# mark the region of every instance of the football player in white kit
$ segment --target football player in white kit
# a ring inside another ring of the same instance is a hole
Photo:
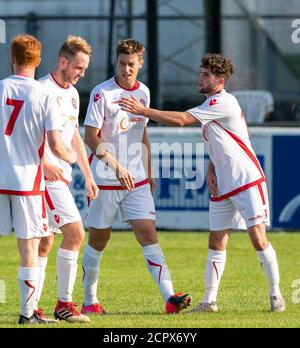
[[[20,290],[20,313],[19,324],[43,324],[55,320],[45,321],[34,313],[34,307],[38,277],[38,245],[40,238],[49,235],[49,231],[45,203],[45,184],[43,175],[42,160],[44,149],[46,131],[50,149],[62,160],[72,164],[76,159],[76,154],[73,150],[69,150],[62,141],[60,135],[62,128],[56,103],[42,86],[34,80],[35,68],[40,64],[41,44],[35,37],[28,35],[18,35],[11,41],[11,62],[14,74],[0,81],[0,151],[1,155],[0,180],[0,235],[8,235],[13,226],[16,235],[21,259],[18,275],[18,282]]]
[[[70,190],[69,185],[72,179],[72,170],[71,166],[63,162],[52,153],[46,143],[44,164],[46,181],[46,200],[50,231],[54,233],[58,229],[62,230],[63,238],[56,257],[57,273],[58,297],[54,314],[56,318],[72,322],[89,322],[90,318],[80,313],[73,302],[72,295],[77,273],[77,261],[80,247],[85,235],[81,217]],[[63,140],[67,146],[71,146],[77,152],[77,162],[85,177],[88,198],[93,199],[97,196],[98,188],[94,181],[90,168],[84,143],[80,135],[78,126],[79,106],[79,95],[74,86],[83,75],[89,64],[92,51],[91,47],[83,38],[70,35],[60,49],[57,64],[53,72],[38,80],[49,94],[53,95],[59,108],[63,127],[62,136]],[[45,278],[45,270],[50,250],[53,244],[54,234],[48,237],[42,238],[39,247],[39,285],[37,290],[38,294],[35,309],[40,316],[45,316],[42,310],[38,308],[38,302],[40,298]]]
[[[207,144],[210,158],[207,181],[211,196],[209,212],[210,225],[209,248],[205,274],[205,293],[203,301],[192,310],[197,311],[214,312],[218,310],[216,301],[219,284],[225,267],[226,257],[226,248],[231,228],[247,229],[251,242],[255,249],[259,260],[265,272],[269,285],[270,302],[272,311],[285,311],[285,302],[279,289],[279,273],[277,259],[275,251],[267,238],[265,226],[269,224],[269,204],[265,176],[251,145],[245,120],[239,104],[234,96],[226,92],[224,86],[234,72],[234,68],[232,62],[217,54],[208,54],[203,57],[198,84],[198,90],[206,95],[207,99],[201,105],[183,112],[162,111],[148,108],[142,104],[134,97],[119,100],[119,104],[123,110],[140,116],[144,116],[166,125],[184,126],[201,125],[204,139]]]
[[[117,64],[117,75],[96,86],[92,91],[85,121],[85,141],[92,152],[90,161],[93,174],[100,191],[97,199],[91,202],[88,208],[86,223],[89,227],[89,236],[88,243],[85,248],[82,262],[83,272],[84,302],[82,308],[82,313],[104,314],[105,312],[97,297],[97,288],[100,264],[104,249],[111,235],[111,227],[119,208],[122,215],[123,220],[129,222],[142,249],[146,265],[160,290],[166,305],[166,313],[177,313],[191,303],[191,295],[182,293],[175,294],[167,265],[162,251],[159,245],[155,225],[155,209],[151,190],[154,186],[154,181],[151,176],[150,148],[146,129],[148,118],[141,116],[137,117],[121,110],[114,102],[120,98],[133,95],[145,105],[149,106],[150,100],[149,89],[142,83],[137,80],[137,75],[143,64],[144,45],[137,41],[130,38],[119,42],[116,50]]]

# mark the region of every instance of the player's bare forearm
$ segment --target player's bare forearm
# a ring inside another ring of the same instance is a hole
[[[113,170],[117,178],[123,187],[124,187],[128,190],[132,190],[135,186],[134,179],[129,171],[125,168],[107,151],[106,151],[104,156],[101,156],[101,160],[110,168]]]
[[[170,111],[163,111],[161,110],[144,107],[139,114],[144,116],[152,120],[167,126],[183,126],[185,125],[184,118],[184,113],[182,112]],[[122,108],[126,111],[133,112],[129,109],[131,108],[127,109],[126,108],[122,106]]]
[[[90,199],[94,199],[97,197],[99,189],[98,188],[94,180],[93,175],[91,171],[90,166],[88,162],[87,153],[85,148],[84,143],[81,137],[78,129],[76,129],[72,140],[72,146],[76,152],[77,154],[77,163],[79,166],[85,178],[87,193],[87,194]]]
[[[76,152],[72,149],[68,149],[63,142],[61,136],[60,131],[57,130],[47,131],[47,138],[49,146],[54,155],[63,160],[69,163],[73,163],[76,161],[77,155],[76,157]]]
[[[115,173],[118,167],[118,163],[113,157],[106,149],[103,143],[101,143],[101,139],[99,136],[101,130],[90,126],[86,126],[85,131],[85,136],[84,138],[85,142],[95,156],[106,164],[107,164]]]
[[[85,142],[89,147],[95,156],[100,160],[106,165],[113,170],[121,184],[123,186],[127,189],[130,190],[134,188],[134,180],[129,171],[122,166],[120,164],[107,150],[105,144],[101,142],[101,138],[99,136],[101,130],[90,126],[86,126],[85,135]]]
[[[209,160],[208,171],[208,173],[212,173],[215,174],[215,168],[211,160]]]
[[[94,136],[94,139],[89,143],[91,143],[91,147],[90,147],[92,151],[97,158],[103,162],[116,173],[118,170],[120,166],[119,162],[112,156],[106,148],[104,143],[102,143],[100,138],[95,138]]]
[[[111,169],[115,168],[115,162],[112,157],[107,150],[101,139],[100,135],[101,133],[101,129],[95,128],[90,126],[86,126],[85,128],[85,132],[84,141],[90,149],[95,156],[100,160],[106,163],[107,162],[111,164]]]
[[[164,111],[156,109],[148,108],[145,111],[144,116],[145,116],[152,120],[162,124],[164,125],[173,126],[178,126],[182,127],[188,124],[189,124],[186,118],[185,112],[169,111]]]
[[[122,110],[135,114],[144,116],[152,120],[160,123],[164,125],[175,126],[180,126],[195,125],[199,123],[194,117],[187,112],[168,111],[164,111],[156,109],[149,108],[140,103],[137,99],[132,96],[129,98],[122,98],[116,102],[121,106]]]
[[[88,162],[87,153],[82,139],[78,130],[79,129],[76,129],[72,140],[72,146],[76,152],[77,154],[77,163],[79,166],[85,178],[92,177],[92,173]]]
[[[142,158],[143,164],[149,179],[152,178],[152,172],[151,153],[151,149],[149,140],[147,132],[147,128],[145,126],[145,128],[142,141],[143,145],[142,154]]]
[[[85,129],[84,141],[86,145],[87,145],[94,155],[96,155],[97,149],[100,143],[100,141],[99,134],[101,130],[97,128],[89,126],[86,126]]]
[[[142,142],[143,146],[142,151],[142,157],[143,165],[146,171],[148,179],[150,186],[151,192],[153,192],[156,186],[155,180],[153,177],[152,169],[151,156],[151,149],[149,140],[147,132],[147,128],[145,126]]]
[[[209,163],[207,175],[207,183],[209,191],[213,196],[217,196],[218,195],[217,184],[217,178],[215,172],[215,168],[211,160],[210,159]]]

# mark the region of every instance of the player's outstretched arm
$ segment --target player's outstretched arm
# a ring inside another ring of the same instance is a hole
[[[49,146],[54,155],[63,160],[69,163],[73,163],[75,162],[77,157],[76,152],[72,149],[68,149],[65,145],[61,138],[61,132],[58,130],[47,131],[47,138]]]
[[[156,109],[149,108],[145,106],[141,103],[133,96],[130,98],[122,98],[114,103],[120,104],[122,110],[135,114],[144,116],[152,120],[160,123],[165,125],[174,126],[184,126],[199,125],[199,121],[187,112],[168,111],[164,111]]]

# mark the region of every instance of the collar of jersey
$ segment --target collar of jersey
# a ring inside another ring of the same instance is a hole
[[[51,76],[55,83],[60,87],[64,89],[68,89],[70,87],[70,83],[69,83],[65,86],[61,85],[54,77],[52,73],[50,73]]]
[[[117,80],[116,76],[114,76],[114,80],[115,82],[118,86],[119,87],[122,89],[126,90],[127,91],[133,91],[139,88],[140,84],[136,79],[134,86],[130,89],[125,88],[118,83]]]

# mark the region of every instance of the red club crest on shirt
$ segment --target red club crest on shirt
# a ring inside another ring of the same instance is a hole
[[[97,102],[100,98],[101,100],[102,95],[100,93],[96,93],[94,96],[94,102]]]
[[[219,103],[219,99],[217,98],[212,98],[209,103],[209,106],[212,106]]]

